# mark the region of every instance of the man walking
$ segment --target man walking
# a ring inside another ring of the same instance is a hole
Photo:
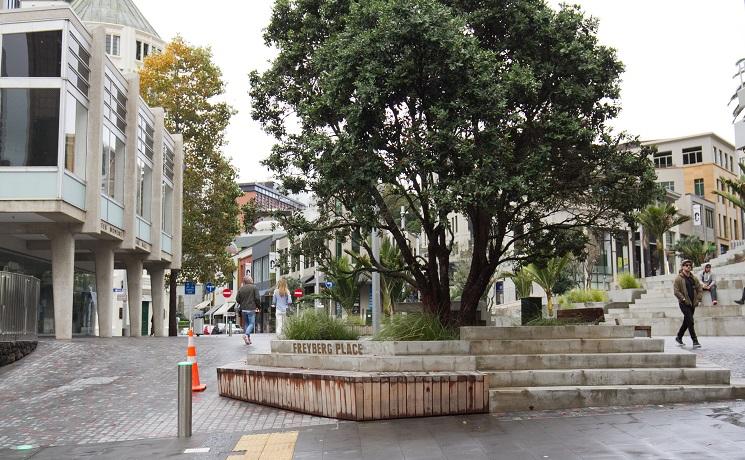
[[[251,276],[244,277],[244,284],[238,291],[236,298],[236,302],[240,311],[245,329],[244,342],[248,345],[252,344],[250,334],[254,331],[255,317],[255,312],[260,303],[259,294]]]
[[[712,304],[716,306],[718,304],[717,295],[717,289],[715,277],[711,270],[711,264],[707,263],[704,268],[704,272],[703,272],[701,277],[702,285],[704,291],[709,291],[712,299]]]
[[[702,283],[691,273],[693,266],[692,261],[687,259],[682,262],[680,271],[678,276],[674,282],[674,294],[679,302],[679,307],[684,316],[683,322],[679,330],[675,340],[679,345],[683,345],[683,336],[687,329],[692,339],[694,349],[701,348],[695,332],[693,319],[695,308],[700,303],[703,293]]]

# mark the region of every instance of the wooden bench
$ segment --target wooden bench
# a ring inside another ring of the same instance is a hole
[[[583,322],[596,324],[601,322],[605,322],[603,308],[578,308],[574,309],[557,310],[557,319],[568,319],[579,320]]]

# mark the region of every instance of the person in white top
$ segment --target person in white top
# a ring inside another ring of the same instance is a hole
[[[288,288],[287,280],[283,277],[279,279],[273,297],[272,305],[276,308],[276,333],[278,337],[282,335],[283,326],[286,316],[288,307],[292,304],[292,298]]]

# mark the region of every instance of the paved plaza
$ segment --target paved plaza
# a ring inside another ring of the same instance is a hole
[[[19,362],[0,368],[0,458],[48,459],[73,458],[173,458],[224,459],[244,453],[234,449],[245,435],[296,432],[294,459],[460,459],[481,458],[528,459],[593,458],[745,459],[745,401],[734,401],[689,405],[594,409],[447,417],[356,423],[310,416],[218,397],[216,387],[216,366],[241,359],[247,351],[268,352],[271,335],[256,335],[253,347],[246,347],[239,336],[199,337],[197,344],[202,381],[209,386],[204,393],[194,393],[194,437],[188,440],[176,440],[176,363],[185,357],[186,338],[151,338],[75,339],[69,342],[42,340],[37,351]],[[700,358],[731,368],[733,379],[745,379],[745,339],[732,337],[702,337],[703,349],[696,351]],[[208,453],[183,454],[187,448],[210,448]],[[19,445],[31,445],[30,451],[12,450]],[[668,337],[666,347],[676,346]]]

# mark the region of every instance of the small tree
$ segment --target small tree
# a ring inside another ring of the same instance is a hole
[[[509,273],[505,274],[505,278],[508,278],[512,280],[515,286],[518,298],[525,298],[529,297],[532,293],[533,289],[532,282],[533,284],[533,278],[531,274],[523,268],[513,273]]]
[[[321,296],[332,300],[340,304],[345,311],[350,314],[356,302],[359,301],[359,289],[360,267],[352,264],[346,256],[332,258],[323,265],[323,270],[327,278],[333,283],[331,287],[324,290]]]
[[[739,166],[742,175],[736,179],[730,179],[722,176],[721,179],[723,186],[723,190],[716,190],[712,192],[715,194],[721,196],[739,208],[745,210],[745,163],[741,162]]]
[[[636,219],[642,226],[648,234],[652,235],[656,238],[659,261],[660,272],[667,271],[665,260],[665,234],[673,228],[689,220],[688,216],[679,215],[676,207],[669,203],[650,205],[637,214]]]
[[[553,288],[559,278],[572,257],[568,254],[561,257],[556,257],[551,259],[543,266],[539,266],[535,264],[531,264],[523,269],[532,277],[533,281],[537,284],[545,291],[547,298],[547,313],[549,317],[553,317]]]
[[[716,245],[713,243],[705,243],[696,236],[692,235],[690,236],[686,236],[678,240],[673,247],[673,248],[680,256],[693,262],[695,266],[699,266],[714,256],[716,252]]]

